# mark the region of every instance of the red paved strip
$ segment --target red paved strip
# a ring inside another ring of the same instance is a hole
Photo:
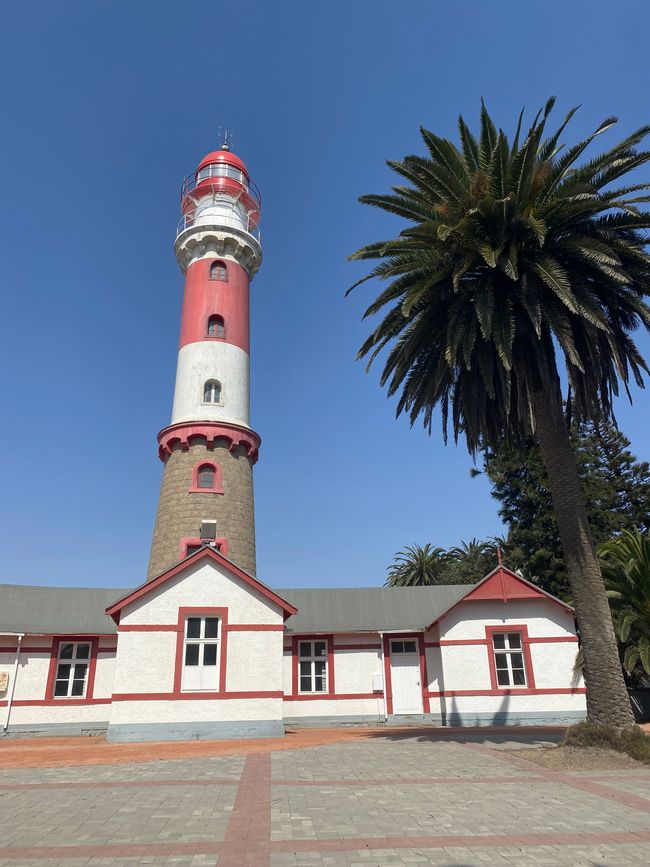
[[[309,839],[273,841],[271,847],[272,852],[316,852],[403,849],[409,848],[428,849],[452,848],[456,847],[473,848],[485,847],[583,845],[650,843],[650,831],[646,832],[605,832],[561,834],[479,835],[442,835],[438,836],[370,837],[327,839]]]
[[[271,801],[271,754],[267,753],[248,756],[243,770],[231,816],[220,852],[219,867],[270,867]],[[204,851],[199,846],[196,853]]]
[[[207,779],[183,779],[161,780],[117,781],[81,781],[30,783],[0,783],[0,791],[11,790],[29,790],[38,789],[47,790],[51,789],[102,788],[131,788],[167,786],[192,786],[239,785],[239,779],[228,779],[211,778]]]
[[[608,787],[599,782],[594,782],[591,778],[577,777],[568,773],[564,773],[545,768],[538,764],[518,756],[511,755],[507,750],[497,750],[481,745],[464,743],[464,747],[494,756],[502,756],[504,760],[530,771],[547,782],[560,783],[616,802],[638,811],[650,813],[650,800],[639,796]],[[527,781],[535,778],[527,776],[521,779]]]

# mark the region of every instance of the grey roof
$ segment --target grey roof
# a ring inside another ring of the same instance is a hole
[[[424,628],[455,604],[472,588],[468,585],[442,585],[427,587],[379,587],[323,589],[279,589],[274,592],[299,608],[298,613],[287,619],[286,624],[287,632],[315,632],[398,631]]]
[[[103,634],[117,632],[113,619],[104,614],[105,607],[124,594],[125,589],[62,587],[0,584],[0,633],[15,633],[19,632],[53,634]]]
[[[288,632],[401,631],[424,628],[463,597],[471,587],[467,585],[443,585],[431,587],[395,588],[382,587],[319,589],[283,589],[273,591],[298,608],[298,613],[288,618],[286,625]],[[106,607],[125,595],[127,589],[61,587],[0,584],[0,633],[89,634],[116,632],[115,622],[103,613]]]

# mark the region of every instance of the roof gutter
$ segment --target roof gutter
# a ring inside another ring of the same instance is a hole
[[[17,645],[13,676],[11,681],[10,690],[7,702],[7,711],[5,721],[3,728],[3,734],[6,734],[8,729],[17,676],[21,650],[21,643],[25,633],[15,633],[17,640]],[[6,634],[15,634],[13,633],[3,633]]]

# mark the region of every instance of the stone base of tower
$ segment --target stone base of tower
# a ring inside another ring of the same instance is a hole
[[[211,446],[204,440],[185,442],[166,439],[163,456],[165,463],[147,577],[148,581],[175,564],[186,555],[186,545],[198,541],[202,521],[216,521],[216,537],[225,541],[224,552],[228,558],[254,576],[256,568],[252,465],[256,456],[245,445],[216,439]],[[197,490],[197,473],[201,465],[216,466],[218,492]]]

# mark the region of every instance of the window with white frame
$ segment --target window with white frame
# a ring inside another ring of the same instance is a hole
[[[83,698],[86,694],[91,651],[91,645],[87,642],[70,642],[60,641],[58,651],[56,674],[54,686],[54,698]]]
[[[301,641],[299,643],[299,693],[327,693],[327,640]]]
[[[211,403],[220,404],[222,396],[222,388],[220,382],[217,380],[209,380],[204,384],[203,403]]]
[[[206,615],[207,616],[188,616],[185,621],[182,684],[182,690],[192,691],[209,690],[215,692],[219,690],[220,623],[219,617]]]
[[[497,681],[498,686],[503,687],[513,686],[518,687],[525,687],[527,683],[521,632],[500,632],[492,634],[492,639]]]

